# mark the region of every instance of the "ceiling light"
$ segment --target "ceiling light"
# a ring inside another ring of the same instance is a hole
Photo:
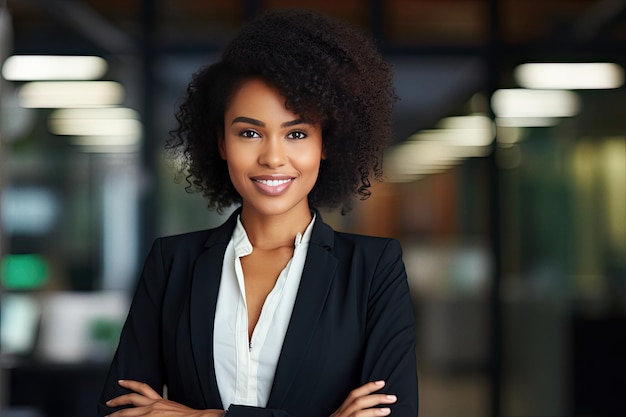
[[[139,119],[139,115],[137,111],[126,107],[107,107],[103,108],[75,108],[55,110],[50,116],[51,119],[71,119],[69,120],[78,119]]]
[[[51,132],[58,135],[85,136],[117,136],[140,135],[141,131],[141,124],[138,120],[126,119],[114,119],[110,120],[104,119],[78,119],[74,120],[64,119],[58,119],[54,120],[50,120],[49,124]]]
[[[61,80],[92,80],[100,78],[106,73],[108,65],[106,61],[102,58],[94,56],[59,56],[15,55],[6,59],[2,69],[2,75],[6,80],[15,81]]]
[[[514,71],[514,77],[519,85],[526,88],[541,89],[605,89],[618,88],[622,86],[624,82],[624,71],[622,67],[613,63],[528,63],[517,66]]]
[[[114,136],[118,135],[123,136],[140,136],[142,131],[142,127],[141,123],[138,119],[138,113],[132,109],[126,108],[100,108],[84,109],[63,109],[53,112],[50,116],[48,123],[51,132],[58,135],[89,136]]]
[[[497,127],[548,127],[557,125],[559,121],[559,118],[553,117],[507,117],[499,117],[495,120]]]
[[[140,142],[140,137],[133,135],[126,135],[104,136],[80,136],[74,137],[71,141],[72,144],[86,147],[97,148],[106,148],[110,147],[114,148],[129,147],[134,147],[138,146]]]
[[[53,82],[31,82],[24,85],[19,89],[19,103],[22,107],[31,108],[69,108],[86,107],[109,106],[120,104],[123,100],[124,96],[124,89],[120,83],[109,81],[57,81]]]
[[[495,91],[492,97],[491,102],[494,112],[498,118],[514,118],[518,117],[527,118],[537,118],[568,117],[575,116],[580,111],[581,103],[576,93],[570,91],[558,90],[540,90],[518,89],[503,89]]]
[[[495,136],[493,123],[489,117],[477,114],[473,115],[448,117],[441,120],[435,129],[423,130],[411,136],[403,143],[390,148],[385,155],[385,170],[391,181],[402,182],[443,171],[457,164],[465,158],[485,156],[489,154]]]
[[[456,146],[483,147],[489,146],[493,141],[494,135],[494,130],[493,123],[489,117],[482,115],[468,115],[464,116],[449,117],[442,119],[438,125],[439,129],[427,132],[437,132],[441,139],[445,140],[451,144]]]

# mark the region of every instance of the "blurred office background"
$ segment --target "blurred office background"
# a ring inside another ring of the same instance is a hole
[[[206,210],[201,196],[184,193],[184,183],[175,183],[172,165],[163,158],[162,145],[174,123],[173,114],[192,72],[216,59],[221,47],[242,23],[266,8],[297,5],[314,8],[347,20],[371,34],[394,69],[399,101],[396,108],[393,143],[385,156],[385,183],[374,183],[372,199],[358,203],[348,216],[324,212],[325,220],[342,230],[400,238],[416,308],[421,415],[438,417],[533,416],[626,416],[626,90],[623,85],[626,60],[626,0],[607,0],[0,0],[0,252],[1,302],[0,415],[10,417],[74,417],[91,415],[147,248],[155,237],[218,225],[224,218]]]

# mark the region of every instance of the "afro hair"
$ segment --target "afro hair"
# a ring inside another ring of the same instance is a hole
[[[207,198],[209,207],[221,212],[227,207],[242,201],[230,180],[226,163],[219,155],[218,141],[224,130],[224,115],[230,99],[245,80],[257,76],[274,87],[284,96],[287,108],[300,116],[320,123],[326,159],[322,161],[317,181],[309,195],[310,206],[332,208],[341,206],[344,213],[349,210],[354,196],[364,199],[370,196],[370,178],[380,180],[382,176],[382,154],[391,136],[391,118],[395,97],[391,69],[368,38],[346,23],[313,11],[296,9],[271,9],[244,25],[227,47],[218,62],[203,68],[193,75],[185,97],[176,115],[177,125],[166,144],[166,150],[182,164],[178,167],[188,182],[187,190],[200,192]]]

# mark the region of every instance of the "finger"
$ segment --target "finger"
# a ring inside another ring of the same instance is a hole
[[[155,400],[149,398],[137,393],[131,393],[129,394],[125,394],[114,398],[106,402],[106,405],[110,407],[114,407],[126,405],[142,406],[152,404]]]
[[[391,409],[387,407],[383,408],[375,408],[363,410],[359,411],[354,414],[355,417],[371,417],[386,416],[391,414]]]
[[[145,416],[147,411],[142,408],[138,408],[132,407],[134,408],[127,408],[119,410],[108,415],[107,417],[132,417]]]
[[[345,415],[350,415],[359,411],[379,405],[393,403],[397,400],[395,396],[382,394],[371,394],[374,392],[379,390],[384,387],[385,383],[384,381],[376,381],[367,383],[351,391],[346,399],[337,411],[336,416]],[[381,415],[369,413],[365,415]]]
[[[342,405],[343,406],[348,406],[353,403],[359,398],[369,395],[372,393],[381,389],[385,386],[385,382],[381,380],[367,383],[351,391],[346,399]]]
[[[396,395],[378,394],[370,395],[358,398],[353,402],[351,406],[356,408],[356,410],[360,410],[374,407],[380,405],[384,405],[396,403],[397,399]]]
[[[121,386],[130,390],[134,391],[154,400],[163,398],[150,386],[146,383],[141,382],[132,380],[119,380],[118,383]]]
[[[351,391],[348,397],[348,399],[352,398],[353,399],[368,395],[383,388],[385,384],[385,381],[379,380],[380,381],[375,381],[367,383]]]
[[[370,408],[362,410],[350,411],[345,410],[339,411],[332,415],[331,417],[369,417],[386,416],[391,414],[391,409],[388,407],[384,407],[382,408]]]
[[[349,415],[366,410],[381,410],[377,408],[372,408],[381,405],[394,404],[397,400],[396,396],[392,395],[378,394],[375,395],[370,395],[358,398],[343,409],[343,413]],[[380,415],[377,411],[375,414],[367,413],[360,413],[356,415]]]

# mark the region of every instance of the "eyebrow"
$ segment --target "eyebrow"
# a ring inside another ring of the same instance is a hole
[[[232,125],[236,123],[246,123],[261,127],[265,127],[265,123],[256,119],[251,118],[242,116],[239,116],[234,119],[231,124]],[[302,118],[299,118],[294,120],[282,123],[280,127],[286,128],[284,127],[289,127],[301,124],[310,124],[312,123]]]

